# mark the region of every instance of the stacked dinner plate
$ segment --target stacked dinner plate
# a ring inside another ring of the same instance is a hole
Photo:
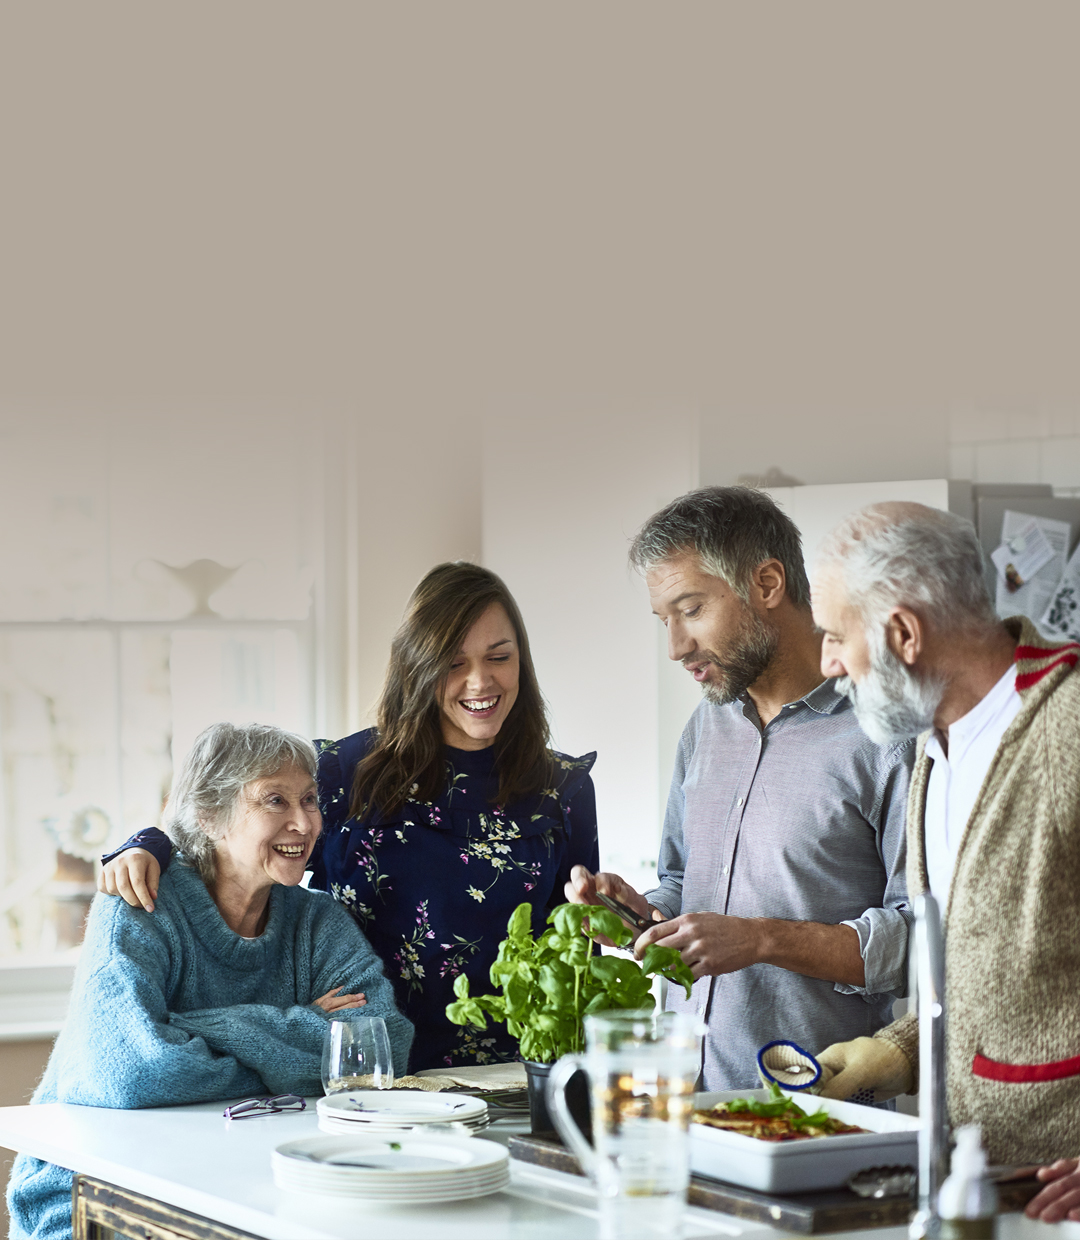
[[[408,1130],[420,1132],[433,1125],[462,1125],[456,1130],[464,1135],[481,1131],[489,1125],[488,1106],[482,1099],[458,1094],[439,1094],[408,1091],[371,1090],[338,1092],[318,1100],[319,1130],[340,1135],[376,1135],[398,1133]]]
[[[271,1155],[274,1179],[278,1187],[292,1191],[404,1204],[429,1204],[482,1196],[499,1191],[510,1182],[508,1150],[493,1142],[469,1137],[417,1135],[410,1131],[391,1135],[326,1136],[297,1139],[278,1146]]]

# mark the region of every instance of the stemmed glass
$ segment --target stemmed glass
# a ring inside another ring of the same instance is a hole
[[[384,1018],[339,1012],[329,1021],[324,1040],[321,1075],[324,1091],[327,1095],[343,1091],[367,1089],[390,1089],[394,1083],[394,1070]]]

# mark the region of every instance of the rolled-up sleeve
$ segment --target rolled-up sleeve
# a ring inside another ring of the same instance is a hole
[[[906,814],[907,796],[915,750],[913,741],[883,751],[870,818],[877,834],[878,848],[887,876],[882,906],[866,909],[861,916],[841,923],[852,927],[858,935],[865,974],[863,987],[854,987],[837,983],[834,988],[841,993],[864,995],[867,999],[885,994],[898,998],[907,994],[907,958],[909,934],[913,921],[906,885]]]

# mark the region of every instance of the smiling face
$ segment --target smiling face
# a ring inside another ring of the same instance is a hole
[[[251,781],[242,790],[230,821],[216,843],[217,872],[251,893],[276,884],[291,886],[300,882],[322,825],[315,782],[305,769],[290,764],[268,777]]]
[[[519,664],[518,644],[512,622],[501,604],[495,603],[486,609],[468,631],[442,687],[439,699],[441,728],[444,742],[451,747],[467,750],[480,750],[493,744],[518,696]]]
[[[722,705],[737,699],[763,674],[774,656],[778,639],[775,631],[721,579],[704,572],[696,555],[687,552],[657,565],[645,575],[654,612],[667,628],[669,658],[681,661],[713,704]]]

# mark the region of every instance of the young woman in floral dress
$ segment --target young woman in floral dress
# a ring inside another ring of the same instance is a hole
[[[482,1032],[453,1025],[444,1017],[457,975],[467,974],[473,990],[490,988],[488,973],[512,912],[524,900],[533,905],[534,930],[542,929],[549,909],[563,901],[563,887],[574,864],[598,869],[595,801],[590,772],[596,754],[575,759],[551,750],[545,712],[518,607],[500,577],[478,566],[458,561],[434,567],[415,589],[393,644],[376,727],[335,742],[320,742],[318,785],[325,829],[312,861],[312,886],[327,890],[351,912],[383,962],[401,1010],[416,1026],[410,1070],[514,1059],[517,1047],[501,1025]],[[151,910],[159,870],[168,865],[168,840],[153,828],[134,837],[106,863],[101,888]]]

